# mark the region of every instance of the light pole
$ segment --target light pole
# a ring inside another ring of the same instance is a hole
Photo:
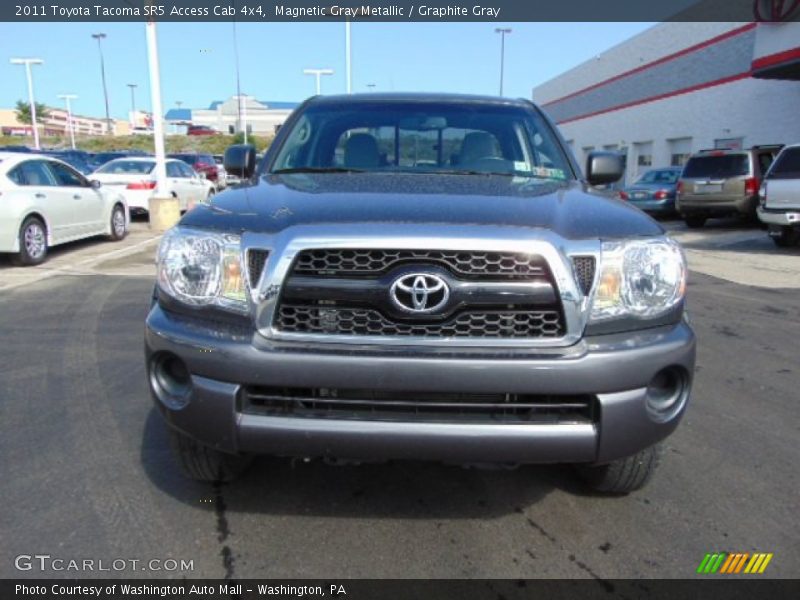
[[[347,94],[352,94],[352,69],[351,64],[352,60],[351,45],[351,23],[349,19],[345,23],[346,26],[345,31],[345,43],[346,65],[346,88]]]
[[[106,130],[107,134],[111,134],[111,122],[109,108],[109,104],[106,81],[104,63],[104,58],[101,41],[107,37],[105,33],[94,33],[96,34],[91,34],[93,38],[97,40],[100,57],[101,73],[105,104],[106,124]]]
[[[327,68],[325,69],[304,69],[303,72],[306,75],[314,75],[316,79],[316,95],[321,95],[321,77],[324,75],[333,75],[335,70]]]
[[[167,194],[166,181],[166,170],[162,101],[161,97],[160,76],[158,53],[156,24],[153,20],[146,22],[146,29],[147,51],[150,83],[151,103],[153,115],[153,134],[155,153],[156,192],[162,197]]]
[[[73,150],[76,148],[75,144],[74,127],[71,109],[71,105],[70,101],[78,98],[78,96],[71,94],[63,94],[58,96],[59,98],[64,99],[66,103],[67,115],[67,121],[70,137],[71,142],[71,146]]]
[[[371,93],[377,85],[374,83],[369,83],[365,85],[368,88]]]
[[[135,129],[136,126],[136,119],[135,96],[135,89],[138,87],[137,84],[127,83],[129,84],[125,84],[130,88],[131,92],[131,118],[132,124]]]
[[[499,95],[503,96],[504,63],[504,43],[505,35],[512,32],[512,28],[496,28],[494,33],[499,33],[501,36],[501,45],[500,68],[500,78]]]
[[[36,111],[31,70],[31,65],[38,64],[43,64],[43,60],[38,58],[13,58],[9,60],[11,64],[24,65],[26,69],[30,112],[31,116],[34,141],[34,146],[37,150],[40,148],[38,131],[36,117]]]

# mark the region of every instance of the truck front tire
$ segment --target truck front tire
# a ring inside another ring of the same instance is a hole
[[[229,482],[234,480],[245,471],[252,461],[252,456],[228,454],[201,444],[188,436],[169,427],[170,442],[174,455],[185,475],[194,480],[214,483]]]
[[[658,466],[661,451],[659,446],[653,446],[631,456],[602,465],[582,465],[578,467],[579,475],[591,489],[600,492],[614,494],[626,494],[642,488],[650,479]]]

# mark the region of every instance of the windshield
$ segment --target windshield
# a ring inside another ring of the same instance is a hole
[[[643,184],[665,184],[667,185],[676,183],[680,175],[680,171],[668,170],[653,170],[647,172],[641,177],[637,181],[636,183]]]
[[[114,174],[148,174],[154,169],[154,163],[149,161],[117,160],[105,164],[98,169],[95,173]]]
[[[690,159],[684,168],[683,177],[688,178],[714,177],[718,178],[723,177],[731,177],[747,175],[749,171],[749,165],[748,156],[744,154],[729,154],[725,155],[697,156]]]
[[[564,180],[572,178],[571,169],[559,143],[544,120],[535,112],[519,107],[475,104],[400,102],[379,102],[347,103],[337,106],[323,104],[309,107],[292,126],[271,168],[271,173],[306,171],[343,171],[478,174],[498,174]]]

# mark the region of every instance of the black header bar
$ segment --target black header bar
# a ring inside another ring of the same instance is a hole
[[[1,0],[0,5],[0,22],[131,22],[152,20],[170,22],[209,22],[218,21],[261,22],[344,21],[365,22],[369,21],[450,22],[461,21],[498,22],[644,22],[667,21],[748,22],[757,20],[780,21],[800,19],[800,2],[774,2],[769,0],[340,0],[33,0]]]

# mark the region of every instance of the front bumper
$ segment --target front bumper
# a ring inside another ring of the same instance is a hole
[[[695,361],[695,337],[687,323],[632,333],[586,338],[570,348],[531,350],[454,350],[445,348],[312,347],[305,344],[269,341],[246,330],[199,322],[167,312],[156,303],[147,318],[145,340],[148,371],[154,357],[166,352],[182,358],[192,376],[188,403],[177,410],[161,399],[150,377],[154,401],[170,425],[205,444],[227,452],[262,453],[286,456],[322,456],[357,459],[427,459],[458,462],[575,463],[605,462],[634,454],[668,436],[677,426],[686,405],[664,423],[652,418],[645,405],[648,383],[665,367],[679,367],[688,374],[687,398]],[[246,385],[478,393],[593,394],[597,399],[600,415],[594,423],[537,423],[397,422],[252,415],[240,411],[241,390]]]
[[[758,217],[760,221],[766,224],[771,225],[795,227],[800,227],[800,211],[794,210],[772,210],[759,207],[757,210]]]

